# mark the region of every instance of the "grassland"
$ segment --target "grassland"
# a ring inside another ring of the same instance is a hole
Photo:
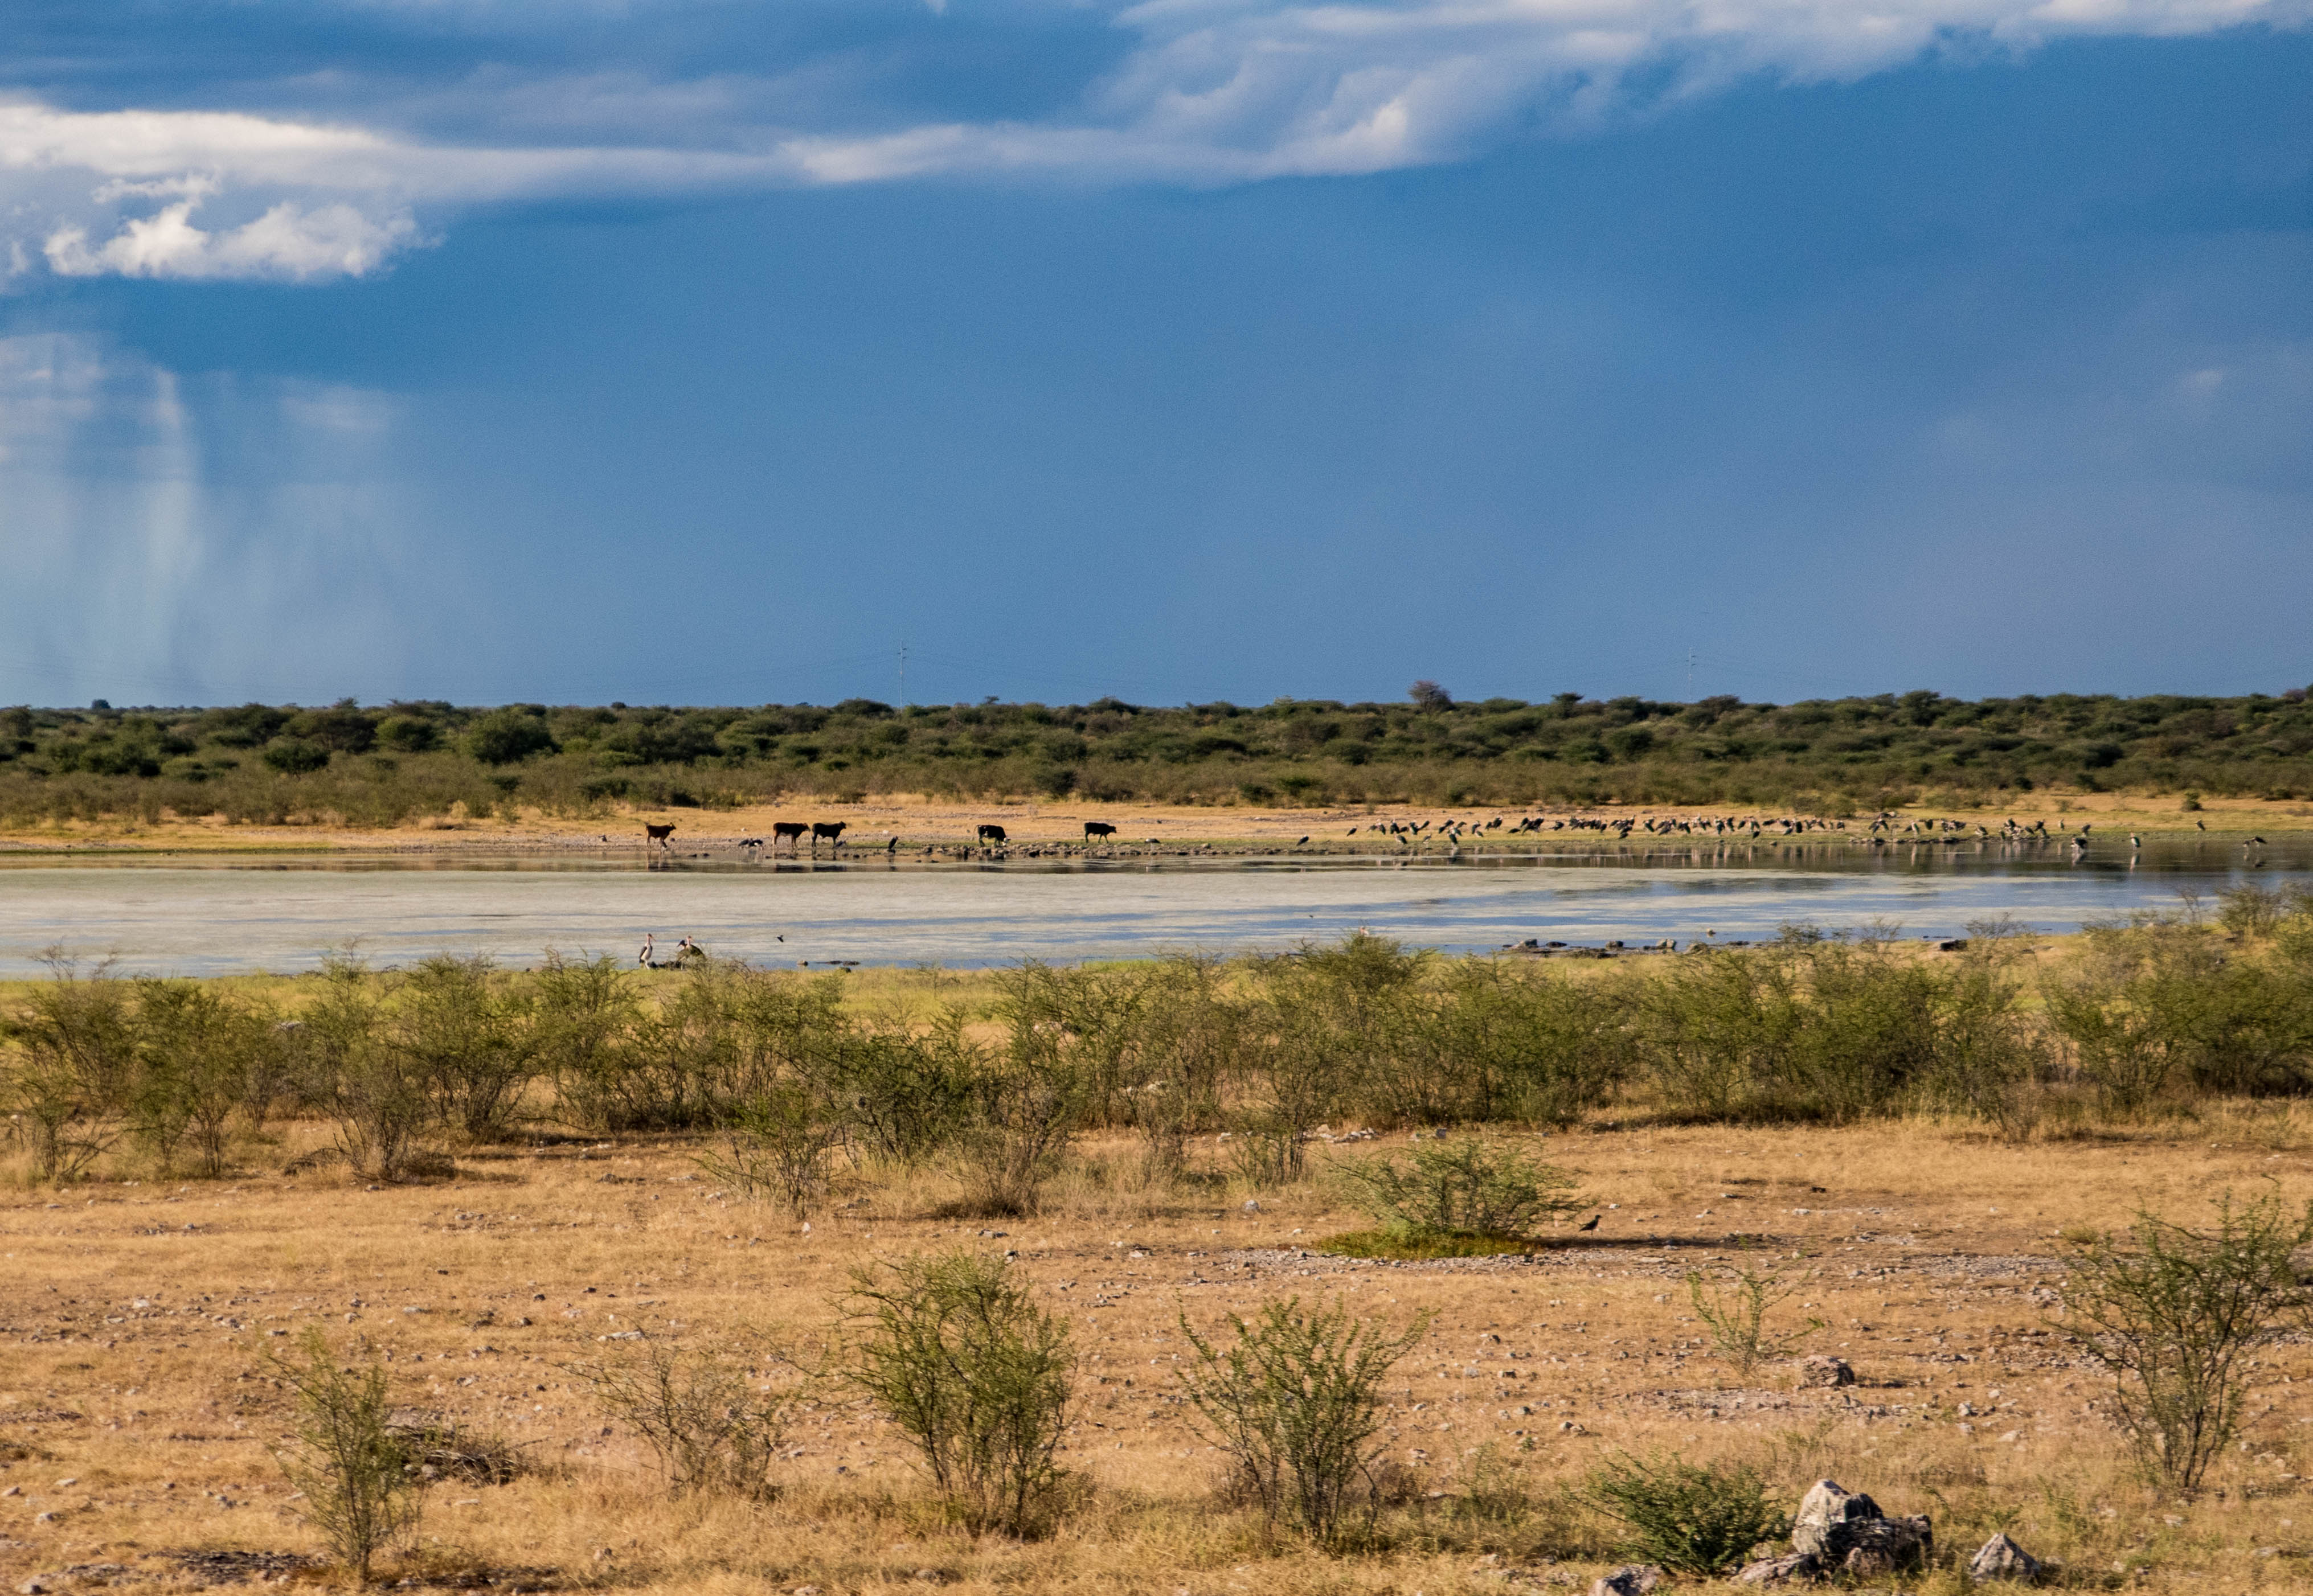
[[[2237,892],[2216,924],[2175,921],[1955,955],[1807,942],[1622,968],[1430,960],[1362,938],[1289,960],[977,975],[894,970],[821,979],[708,969],[615,977],[638,1005],[575,1052],[566,1012],[494,1131],[469,1135],[449,1100],[397,1174],[308,1158],[345,1141],[325,1064],[292,1071],[288,1102],[237,1125],[222,1179],[185,1179],[134,1135],[67,1182],[41,1183],[21,1141],[0,1176],[0,1574],[191,1588],[238,1565],[326,1578],[294,1559],[319,1549],[269,1455],[290,1416],[268,1356],[317,1328],[347,1357],[382,1359],[399,1400],[512,1443],[527,1463],[508,1484],[438,1483],[391,1578],[441,1587],[850,1593],[924,1583],[1022,1593],[1459,1592],[1586,1584],[1617,1553],[1614,1530],[1576,1495],[1586,1472],[1622,1451],[1755,1464],[1789,1501],[1824,1475],[1932,1519],[1948,1554],[2006,1529],[2073,1588],[2295,1589],[2309,1583],[2313,1344],[2298,1336],[2262,1353],[2246,1431],[2197,1497],[2158,1495],[2133,1470],[2109,1417],[2111,1384],[2071,1339],[2062,1309],[2068,1255],[2142,1208],[2192,1223],[2221,1192],[2313,1200],[2306,905]],[[806,1393],[768,1504],[669,1495],[637,1436],[607,1419],[571,1367],[635,1333],[701,1345],[767,1326],[808,1364],[836,1326],[854,1271],[882,1258],[961,1246],[1006,1254],[1071,1326],[1079,1356],[1064,1462],[1080,1488],[1052,1534],[1025,1542],[968,1535],[945,1520],[890,1426],[827,1386]],[[1182,1333],[1285,1294],[1332,1298],[1392,1325],[1435,1316],[1386,1387],[1387,1504],[1366,1541],[1329,1553],[1272,1532],[1222,1489],[1220,1461],[1181,1401]],[[718,1110],[687,1089],[691,1127],[640,1127],[675,1109],[594,1091],[610,1073],[830,1088],[831,1112],[910,1049],[952,1073],[963,1129],[1017,1109],[1006,1082],[1072,1082],[1069,1131],[1024,1210],[997,1217],[972,1195],[967,1135],[901,1159],[862,1154],[798,1218],[702,1171]],[[1473,1124],[1574,1174],[1596,1228],[1548,1227],[1523,1254],[1407,1261],[1343,1257],[1330,1243],[1369,1226],[1326,1171],[1439,1124]],[[479,1042],[545,1022],[539,978],[441,969],[213,983],[202,988],[342,1038],[347,995],[375,1000],[370,1068],[488,1069]],[[1689,1271],[1768,1267],[1798,1289],[1776,1327],[1853,1364],[1856,1386],[1802,1390],[1789,1362],[1743,1377],[1715,1350],[1685,1293]],[[121,1038],[123,1069],[180,1068],[145,1008],[165,990],[92,995],[86,980],[4,990],[16,1082],[61,1022]],[[2104,1038],[2095,1016],[2134,1015],[2164,1074],[2122,1094],[2069,1037]],[[1943,1112],[1935,1082],[1957,1067],[1979,1089],[1999,1031],[2030,1114]],[[1698,1074],[1697,1038],[1746,1015],[1722,1067],[1751,1075],[1737,1092]],[[1306,1167],[1268,1173],[1242,1149],[1285,1115]],[[1949,1565],[1920,1583],[1957,1592]]]
[[[2313,706],[2294,690],[2239,697],[2053,696],[1966,702],[1924,692],[1774,706],[1718,697],[1686,705],[1635,699],[1456,702],[1434,692],[1398,705],[1286,699],[1262,706],[997,704],[893,706],[871,701],[738,708],[363,706],[0,710],[0,824],[16,829],[80,822],[158,824],[212,818],[238,825],[378,829],[497,819],[597,821],[655,811],[746,811],[904,799],[961,805],[1016,802],[1322,811],[1403,804],[1426,808],[1719,808],[1838,817],[1914,806],[1974,815],[2040,797],[2129,794],[2168,813],[2194,796],[2296,805],[2313,796]]]
[[[1322,1239],[1355,1223],[1315,1185],[1250,1194],[1214,1174],[1156,1191],[1118,1179],[1127,1149],[1096,1140],[1034,1217],[994,1224],[943,1218],[937,1182],[862,1188],[804,1229],[701,1181],[682,1142],[646,1138],[472,1153],[451,1179],[377,1188],[330,1173],[11,1193],[0,1209],[7,1355],[0,1369],[0,1574],[16,1583],[74,1565],[116,1565],[159,1590],[202,1584],[179,1554],[315,1550],[268,1451],[286,1416],[265,1358],[306,1326],[387,1360],[398,1397],[520,1443],[531,1470],[508,1486],[439,1485],[396,1579],[540,1589],[862,1592],[934,1581],[972,1592],[1496,1592],[1506,1585],[1580,1586],[1612,1556],[1610,1530],[1567,1496],[1583,1472],[1613,1449],[1758,1462],[1790,1496],[1820,1475],[1935,1518],[1939,1544],[1964,1549],[2003,1526],[2078,1588],[2298,1589],[2313,1539],[2303,1483],[2313,1354],[2291,1345],[2263,1367],[2248,1441],[2199,1501],[2156,1500],[2131,1474],[2099,1407],[2104,1390],[2047,1305],[2063,1281],[2064,1232],[2119,1223],[2138,1203],[2186,1216],[2221,1188],[2313,1195],[2303,1115],[2285,1108],[2211,1111],[2189,1125],[2018,1148],[1925,1122],[1829,1129],[1590,1127],[1546,1144],[1610,1208],[1599,1230],[1516,1259],[1387,1265],[1329,1257]],[[837,1400],[804,1416],[772,1505],[668,1497],[633,1436],[607,1426],[564,1366],[623,1329],[695,1337],[766,1320],[808,1343],[830,1323],[851,1270],[882,1256],[960,1244],[1005,1250],[1073,1324],[1083,1357],[1065,1463],[1092,1488],[1051,1539],[1018,1544],[945,1528],[887,1427]],[[1332,1294],[1389,1322],[1435,1312],[1429,1337],[1390,1381],[1387,1448],[1411,1484],[1368,1549],[1335,1557],[1276,1539],[1214,1495],[1218,1460],[1184,1418],[1174,1378],[1180,1312],[1202,1328],[1276,1293]],[[1708,1350],[1683,1293],[1684,1272],[1737,1257],[1734,1236],[1755,1237],[1805,1287],[1804,1315],[1826,1321],[1811,1345],[1856,1366],[1858,1388],[1803,1392],[1782,1364],[1744,1384]],[[280,1153],[316,1135],[291,1127]]]

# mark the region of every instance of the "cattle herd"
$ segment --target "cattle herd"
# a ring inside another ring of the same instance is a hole
[[[790,852],[798,851],[806,837],[814,854],[822,840],[840,851],[849,822],[828,822],[774,821],[769,846],[774,853],[784,847]],[[644,823],[646,847],[655,846],[672,853],[676,824]],[[984,822],[976,828],[976,840],[981,846],[1003,846],[1010,842],[1004,825]],[[1089,820],[1082,823],[1086,842],[1104,840],[1114,836],[1118,828],[1110,822]],[[740,837],[738,846],[746,851],[761,850],[767,846],[763,837]],[[884,852],[897,851],[896,836],[886,841]]]

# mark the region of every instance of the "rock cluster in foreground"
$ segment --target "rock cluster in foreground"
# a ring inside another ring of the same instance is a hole
[[[1819,1480],[1806,1494],[1792,1528],[1792,1553],[1748,1564],[1735,1576],[1739,1583],[1765,1586],[1811,1583],[1838,1576],[1874,1578],[1927,1566],[1933,1551],[1932,1526],[1927,1515],[1887,1516],[1868,1495],[1848,1491],[1833,1480]],[[1986,1542],[1969,1563],[1969,1574],[1974,1580],[2036,1581],[2043,1566],[2003,1533]]]

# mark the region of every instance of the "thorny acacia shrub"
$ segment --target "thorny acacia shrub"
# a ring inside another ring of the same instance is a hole
[[[971,1529],[1021,1536],[1040,1530],[1063,1476],[1053,1460],[1065,1428],[1075,1359],[1066,1321],[1036,1308],[1025,1285],[1003,1261],[960,1250],[944,1255],[907,1258],[854,1275],[850,1310],[860,1334],[843,1365],[844,1376],[916,1446],[940,1496],[958,1519]]]
[[[274,1360],[274,1368],[295,1394],[296,1411],[293,1444],[273,1454],[292,1485],[303,1494],[301,1511],[341,1563],[366,1583],[375,1557],[415,1528],[420,1507],[417,1482],[407,1469],[404,1444],[389,1430],[385,1372],[374,1362],[359,1371],[340,1364],[320,1329],[314,1327],[300,1343],[301,1358]]]
[[[2241,1204],[2228,1195],[2217,1199],[2214,1226],[2193,1230],[2142,1211],[2124,1235],[2106,1234],[2088,1245],[2072,1263],[2064,1290],[2065,1319],[2095,1359],[2115,1376],[2116,1416],[2150,1477],[2180,1491],[2196,1491],[2211,1464],[2238,1430],[2247,1388],[2248,1356],[2303,1320],[2309,1299],[2291,1264],[2291,1252],[2313,1241],[2313,1205],[2296,1210],[2273,1196]]]
[[[792,1416],[794,1390],[765,1382],[762,1368],[773,1360],[768,1351],[740,1345],[690,1348],[669,1340],[648,1338],[622,1345],[627,1350],[572,1366],[606,1416],[635,1431],[652,1449],[672,1492],[725,1492],[760,1501],[776,1495],[768,1472],[784,1441]]]
[[[1563,1171],[1535,1160],[1515,1148],[1491,1144],[1472,1136],[1413,1144],[1404,1162],[1388,1155],[1342,1162],[1336,1178],[1375,1218],[1394,1232],[1416,1234],[1522,1236],[1539,1220],[1559,1218],[1581,1209],[1585,1200],[1572,1194],[1576,1182]]]
[[[1336,1542],[1356,1519],[1369,1523],[1376,1506],[1375,1468],[1380,1452],[1368,1444],[1381,1428],[1380,1388],[1391,1367],[1427,1333],[1427,1316],[1394,1336],[1337,1302],[1306,1311],[1297,1297],[1265,1302],[1252,1321],[1230,1316],[1236,1340],[1223,1349],[1199,1335],[1183,1315],[1179,1324],[1195,1355],[1182,1372],[1186,1391],[1213,1443],[1227,1454],[1242,1483],[1271,1523],[1286,1520],[1318,1541]]]
[[[1747,1379],[1762,1363],[1790,1355],[1825,1321],[1810,1319],[1803,1329],[1781,1334],[1768,1329],[1769,1312],[1799,1291],[1799,1284],[1784,1280],[1780,1272],[1749,1263],[1750,1249],[1745,1247],[1743,1264],[1724,1266],[1716,1276],[1692,1270],[1685,1276],[1690,1299],[1697,1316],[1710,1330],[1717,1351],[1735,1363],[1740,1374]]]
[[[1607,1460],[1589,1475],[1582,1495],[1595,1508],[1625,1526],[1627,1553],[1675,1572],[1713,1576],[1743,1560],[1755,1545],[1789,1534],[1791,1520],[1768,1500],[1763,1481],[1749,1466],[1688,1464],[1675,1455],[1649,1460],[1624,1453]]]

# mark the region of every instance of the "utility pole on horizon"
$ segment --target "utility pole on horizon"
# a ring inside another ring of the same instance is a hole
[[[907,645],[903,643],[899,646],[898,654],[899,706],[903,710],[907,702],[905,689],[905,671],[907,654]]]

